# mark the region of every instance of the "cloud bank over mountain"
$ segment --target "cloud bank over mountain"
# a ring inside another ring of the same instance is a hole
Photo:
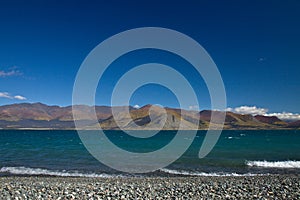
[[[290,121],[300,120],[300,114],[296,113],[287,112],[275,113],[269,113],[267,108],[260,108],[256,106],[239,106],[241,107],[231,108],[227,108],[226,111],[234,112],[240,114],[245,114],[258,115],[271,116],[275,116],[283,120],[292,120]]]

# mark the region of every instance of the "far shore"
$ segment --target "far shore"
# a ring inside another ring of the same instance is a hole
[[[83,129],[67,128],[63,129],[49,128],[0,128],[0,130],[41,130],[41,131],[45,130],[49,131],[50,130],[62,131],[67,130],[71,131],[74,130],[82,130],[91,131],[100,130],[98,129]],[[284,128],[278,129],[280,128],[274,129],[261,129],[250,128],[246,129],[222,129],[222,131],[231,131],[229,130],[236,131],[260,131],[279,130],[300,130],[300,129],[288,128]],[[123,130],[132,131],[157,131],[161,129],[125,129]],[[207,131],[208,129],[186,129],[182,131]],[[122,131],[119,129],[101,129],[104,131]],[[160,131],[177,131],[177,129],[163,129]],[[217,130],[215,129],[209,129],[211,130]]]

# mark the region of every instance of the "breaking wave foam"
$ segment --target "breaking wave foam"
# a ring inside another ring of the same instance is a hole
[[[37,168],[19,167],[2,167],[0,170],[0,172],[8,173],[12,174],[27,175],[43,175],[52,176],[71,177],[100,177],[105,178],[114,177],[116,176],[105,174],[87,173],[74,172],[58,171],[45,169]]]
[[[300,168],[300,161],[273,161],[275,162],[267,161],[247,161],[246,164],[247,166],[251,167],[255,167],[272,168]]]
[[[192,176],[222,176],[240,176],[257,176],[261,174],[253,174],[249,173],[245,174],[229,173],[213,173],[197,172],[191,172],[179,170],[175,170],[167,169],[164,168],[159,170],[165,173],[177,175]]]

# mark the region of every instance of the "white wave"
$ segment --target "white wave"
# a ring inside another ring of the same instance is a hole
[[[225,137],[225,138],[230,140],[233,139],[240,139],[240,137],[236,137],[228,136],[230,137]]]
[[[220,177],[227,176],[257,176],[262,174],[253,174],[249,173],[245,174],[229,173],[213,173],[197,172],[192,172],[180,170],[174,170],[163,168],[164,169],[160,169],[160,171],[170,174],[178,175],[195,176],[222,176]],[[266,173],[265,175],[267,175]]]
[[[275,162],[267,161],[247,161],[246,164],[247,166],[254,167],[272,168],[300,168],[300,161],[273,161]]]
[[[18,167],[2,167],[0,170],[0,172],[4,172],[13,174],[26,175],[45,175],[52,176],[71,177],[99,177],[103,178],[116,177],[111,175],[105,174],[87,173],[74,172],[58,171],[45,169],[37,168]]]

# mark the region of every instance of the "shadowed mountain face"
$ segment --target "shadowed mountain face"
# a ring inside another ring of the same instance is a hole
[[[204,110],[200,112],[169,108],[161,108],[157,106],[147,105],[138,109],[131,107],[122,106],[113,108],[116,114],[113,118],[112,113],[112,108],[107,106],[93,106],[78,105],[73,107],[77,115],[76,120],[82,122],[86,125],[82,128],[93,129],[98,128],[99,124],[104,129],[114,129],[143,130],[165,129],[166,130],[177,130],[180,125],[182,129],[190,130],[193,129],[206,129],[209,127],[212,113],[217,118],[221,118],[225,113],[217,111]],[[5,129],[35,128],[40,129],[74,129],[75,127],[73,119],[72,106],[63,107],[55,106],[50,106],[39,103],[28,104],[30,103],[24,103],[22,104],[16,104],[0,106],[0,128]],[[231,112],[227,112],[225,118],[224,129],[282,129],[284,128],[299,129],[300,125],[299,121],[287,123],[274,116],[273,117],[257,115],[258,116],[247,115],[243,115]],[[98,123],[93,122],[91,118],[94,114],[95,109]]]
[[[293,122],[292,122],[287,125],[287,127],[292,128],[298,128],[299,130],[300,124],[300,120],[297,121]]]
[[[255,118],[256,119],[261,122],[263,123],[279,125],[286,125],[289,124],[279,119],[278,117],[274,116],[268,116],[256,115]]]

